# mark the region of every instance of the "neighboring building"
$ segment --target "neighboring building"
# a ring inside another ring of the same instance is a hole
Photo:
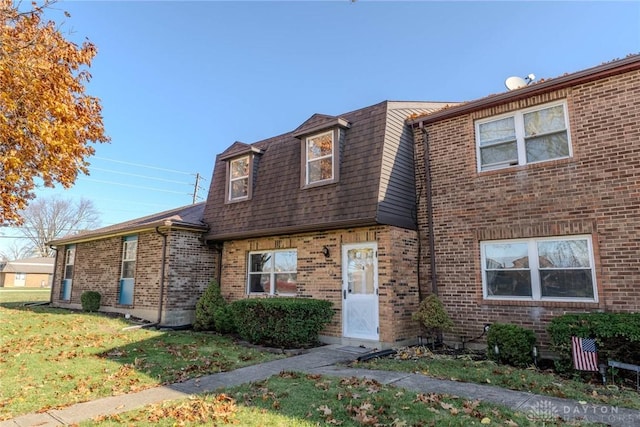
[[[534,330],[543,343],[548,342],[545,329],[550,319],[568,312],[619,311],[633,312],[640,310],[640,287],[637,282],[640,269],[640,56],[636,55],[582,71],[467,103],[409,120],[414,129],[417,193],[423,195],[418,206],[422,253],[420,263],[424,292],[437,291],[455,322],[455,330],[448,338],[459,341],[481,335],[484,325],[498,322],[518,324]]]
[[[237,142],[218,156],[203,219],[211,227],[204,237],[208,243],[222,249],[220,280],[222,293],[229,300],[280,295],[326,299],[334,303],[335,317],[322,334],[323,341],[384,346],[415,341],[420,331],[410,317],[419,304],[417,256],[419,251],[417,232],[412,133],[405,121],[410,115],[431,112],[446,106],[440,103],[402,102],[384,102],[339,116],[314,115],[292,132],[250,144]]]
[[[17,287],[40,288],[47,288],[51,287],[54,270],[54,259],[45,257],[34,257],[25,259],[2,262],[0,262],[0,287]]]
[[[194,319],[196,302],[216,273],[217,256],[214,250],[203,244],[202,235],[208,228],[202,221],[204,203],[199,203],[56,240],[49,243],[57,248],[56,271],[52,294],[52,304],[57,307],[81,308],[81,294],[87,290],[98,291],[101,295],[101,311],[128,314],[167,326],[179,326],[191,324]]]

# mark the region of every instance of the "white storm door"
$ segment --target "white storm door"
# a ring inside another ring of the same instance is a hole
[[[343,337],[373,340],[379,340],[378,303],[378,282],[377,243],[355,244],[343,245],[342,252],[342,289],[343,305],[342,309],[343,317]]]

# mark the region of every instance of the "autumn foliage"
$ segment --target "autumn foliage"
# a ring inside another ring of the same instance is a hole
[[[54,22],[43,20],[44,9],[53,2],[47,0],[41,5],[32,4],[32,10],[23,13],[9,0],[0,0],[0,225],[18,224],[22,222],[19,213],[34,196],[33,191],[38,185],[53,187],[57,182],[66,188],[73,185],[79,172],[87,173],[87,157],[95,153],[91,143],[108,141],[103,124],[99,99],[85,94],[85,84],[91,77],[87,70],[97,51],[93,44],[85,42],[80,46],[66,40]]]

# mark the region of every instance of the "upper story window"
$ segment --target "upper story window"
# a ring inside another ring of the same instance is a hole
[[[250,157],[249,155],[234,159],[229,161],[228,201],[235,201],[247,199],[249,196],[250,162]]]
[[[248,293],[253,294],[267,294],[271,295],[286,294],[295,295],[297,292],[297,250],[280,250],[278,251],[272,251],[250,252],[249,257],[248,282]]]
[[[334,131],[329,131],[323,133],[307,137],[305,147],[305,156],[306,178],[305,184],[308,185],[334,180],[335,174],[335,152]]]
[[[597,301],[595,274],[591,236],[564,236],[558,237],[494,241],[481,242],[483,293],[486,299],[554,300],[587,301],[593,302]]]
[[[478,166],[480,171],[496,169],[568,157],[572,156],[568,125],[566,102],[549,104],[476,121],[476,135]]]

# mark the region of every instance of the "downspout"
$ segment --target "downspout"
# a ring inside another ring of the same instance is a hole
[[[163,304],[164,293],[165,271],[166,254],[167,240],[168,232],[167,234],[160,232],[160,225],[155,228],[156,233],[162,236],[163,241],[162,242],[161,269],[159,287],[160,287],[158,313],[158,317],[157,324],[161,325],[162,320]],[[171,227],[171,221],[166,221],[164,226]]]
[[[438,296],[437,275],[436,268],[435,245],[433,214],[432,191],[432,185],[429,150],[428,135],[426,128],[421,122],[420,127],[422,131],[423,138],[425,170],[425,176],[427,195],[427,216],[429,239],[429,249],[431,273],[432,291],[434,295]]]
[[[54,273],[52,278],[51,287],[50,299],[49,304],[53,304],[53,291],[54,285],[56,282],[56,274],[57,268],[58,256],[59,252],[57,247],[50,245],[49,246],[51,250],[55,251],[54,264]]]
[[[222,265],[223,247],[223,243],[217,243],[213,246],[214,250],[218,253],[217,266],[216,277],[216,281],[220,287],[221,285]]]

